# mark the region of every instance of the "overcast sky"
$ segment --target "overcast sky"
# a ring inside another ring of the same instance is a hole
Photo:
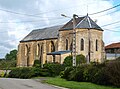
[[[110,8],[116,5],[120,4],[120,0],[0,0],[0,58],[3,58],[7,52],[8,54],[11,49],[17,49],[17,47],[19,43],[19,41],[25,37],[28,33],[34,29],[38,28],[42,28],[52,26],[64,24],[71,19],[69,18],[61,17],[61,14],[64,14],[68,16],[72,17],[73,14],[76,14],[80,16],[84,16],[88,13],[89,14],[93,13]],[[100,26],[102,26],[113,22],[117,22],[118,20],[118,23],[117,23],[102,27],[104,31],[103,39],[105,43],[105,45],[115,42],[120,42],[120,7],[118,7],[113,9],[112,9],[103,13],[96,14],[94,15],[90,15],[90,16],[93,20],[97,20],[97,24]]]

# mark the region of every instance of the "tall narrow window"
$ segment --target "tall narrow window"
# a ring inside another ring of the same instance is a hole
[[[36,55],[39,55],[40,53],[40,45],[38,44],[37,46]]]
[[[51,41],[51,52],[54,52],[55,50],[55,46],[53,41]]]
[[[66,50],[68,50],[68,40],[66,38]]]
[[[27,59],[26,65],[29,66],[29,58],[30,46],[29,48],[27,44],[25,47],[25,51],[26,61]]]
[[[96,51],[98,51],[98,40],[96,40]]]
[[[40,63],[42,63],[43,55],[43,44],[41,44],[39,52],[39,57]]]
[[[85,40],[81,39],[81,51],[85,50],[84,49],[84,41]]]
[[[26,44],[25,49],[25,56],[29,55],[28,54],[28,46]]]

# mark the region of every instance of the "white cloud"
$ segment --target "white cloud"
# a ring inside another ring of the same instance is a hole
[[[92,13],[96,12],[109,8],[113,6],[113,4],[111,1],[111,0],[106,1],[102,0],[28,0],[21,0],[18,4],[18,0],[13,0],[15,1],[14,3],[10,1],[7,0],[7,4],[6,0],[0,1],[0,8],[7,9],[12,11],[24,13],[29,14],[39,14],[40,18],[34,17],[25,16],[12,14],[2,11],[0,11],[0,22],[21,22],[21,23],[0,23],[1,24],[0,27],[0,57],[2,57],[12,49],[17,48],[17,44],[18,45],[20,40],[24,38],[33,28],[40,28],[49,26],[54,25],[62,24],[69,20],[68,18],[61,17],[61,14],[65,14],[69,16],[72,16],[72,14],[85,15],[88,13]],[[119,11],[113,14],[109,14],[104,16],[100,16],[106,14],[107,12],[102,13],[97,15],[89,16],[93,19],[97,19],[98,22],[97,23],[101,26],[115,21],[119,20],[119,16],[120,12]],[[120,37],[118,34],[118,33],[108,31],[104,31],[104,38],[105,44],[110,44],[108,43],[120,41]],[[42,20],[37,22],[23,23],[20,21],[29,21],[40,20],[40,19]],[[112,28],[116,26],[119,26],[119,24],[114,24],[116,25],[112,25],[104,28]],[[57,17],[55,18],[50,18],[52,17]],[[116,9],[111,10],[112,11]],[[88,5],[88,10],[87,8]],[[42,13],[45,12],[47,13]]]

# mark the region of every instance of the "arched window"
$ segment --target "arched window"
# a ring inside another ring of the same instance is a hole
[[[68,40],[66,38],[66,50],[68,50]]]
[[[98,51],[98,40],[96,40],[96,51]]]
[[[81,51],[85,50],[84,49],[84,41],[85,40],[81,39]]]
[[[40,44],[42,45],[38,47],[40,47],[39,52],[39,57],[40,63],[42,63],[43,55],[43,44]]]
[[[25,45],[25,51],[26,61],[27,59],[26,65],[29,66],[29,57],[30,47],[27,46],[29,45]]]
[[[25,45],[25,56],[29,55],[28,54],[28,47],[29,46]]]
[[[39,55],[40,53],[40,45],[38,43],[36,51],[36,55]]]
[[[51,52],[54,52],[55,50],[54,42],[52,40],[51,42]]]

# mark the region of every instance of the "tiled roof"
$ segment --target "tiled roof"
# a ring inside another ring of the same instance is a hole
[[[88,29],[94,29],[98,30],[103,31],[102,28],[99,27],[88,15],[87,16],[75,18],[76,20],[75,19],[76,23],[76,28],[86,28],[84,29],[88,28],[86,29],[90,28]],[[69,30],[73,29],[73,19],[70,20],[70,21],[61,28],[61,30]]]
[[[116,43],[113,43],[109,45],[105,46],[105,49],[116,48],[120,48],[120,42]]]
[[[27,41],[40,40],[47,39],[58,38],[58,30],[64,25],[59,25],[61,26],[55,26],[41,29],[34,30],[31,32],[22,40],[20,41],[23,42]]]

